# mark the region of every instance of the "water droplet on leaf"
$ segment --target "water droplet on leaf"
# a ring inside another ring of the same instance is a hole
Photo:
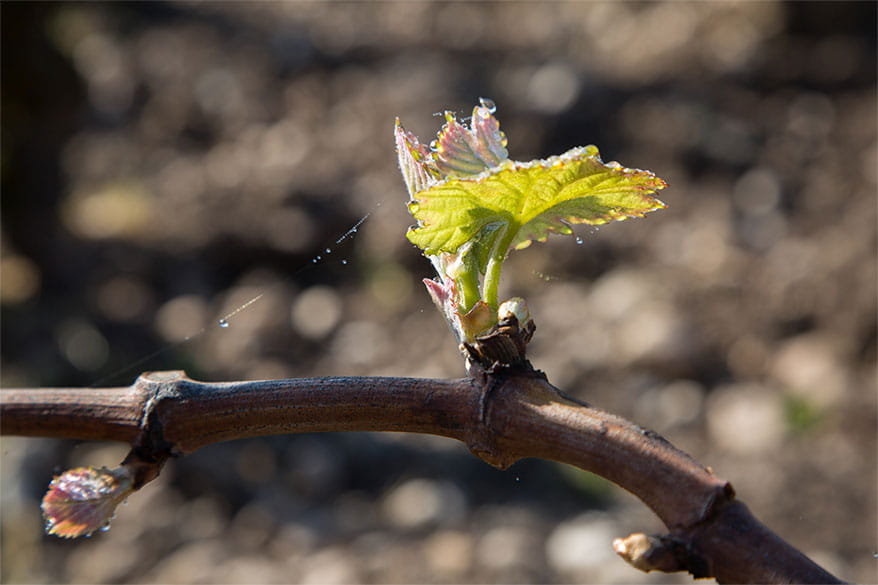
[[[326,248],[325,251],[326,254],[331,254],[331,250],[330,248]]]
[[[227,328],[229,327],[229,323],[227,319],[223,318],[218,321],[219,326],[223,328]]]
[[[575,242],[577,245],[581,245],[585,242],[583,240],[580,236],[576,236],[575,241]]]
[[[494,114],[496,111],[496,105],[494,101],[488,98],[481,98],[480,96],[479,101],[481,107],[487,109],[489,114]]]
[[[341,264],[346,265],[348,261],[346,259],[342,259],[341,262]]]

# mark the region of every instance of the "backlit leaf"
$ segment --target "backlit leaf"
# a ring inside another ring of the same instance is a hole
[[[493,114],[496,108],[491,100],[482,98],[479,105],[474,107],[469,128],[463,125],[449,111],[445,111],[445,123],[429,147],[419,142],[418,137],[404,129],[397,118],[394,132],[399,166],[410,195],[425,189],[439,180],[451,177],[460,177],[476,175],[507,160],[506,138]]]
[[[394,131],[399,167],[410,195],[427,188],[439,178],[439,172],[432,163],[432,154],[427,147],[419,142],[416,136],[404,129],[397,117]]]
[[[442,177],[460,177],[478,174],[489,168],[497,166],[508,159],[506,135],[499,129],[499,122],[493,114],[496,108],[490,100],[482,98],[479,105],[474,108],[469,129],[459,123],[451,112],[445,112],[446,123],[438,133],[436,141],[431,145],[434,163]]]
[[[573,148],[563,155],[526,163],[506,161],[475,176],[447,178],[415,194],[409,209],[420,225],[408,231],[407,237],[427,254],[452,253],[469,241],[477,241],[480,246],[491,246],[501,236],[515,249],[525,248],[534,241],[545,241],[550,233],[572,234],[571,224],[599,224],[636,217],[666,206],[655,196],[655,192],[666,187],[666,183],[649,171],[625,168],[617,163],[603,163],[595,146]]]
[[[54,478],[50,485],[41,505],[46,522],[46,532],[66,539],[90,535],[97,530],[103,530],[108,527],[117,507],[133,490],[133,477],[126,465],[115,469],[101,468],[78,468],[69,470]]]
[[[502,265],[511,249],[523,249],[535,241],[545,241],[551,233],[572,235],[574,223],[599,224],[636,217],[666,206],[654,194],[668,185],[649,171],[625,168],[617,163],[603,163],[595,146],[578,147],[556,157],[528,162],[509,161],[506,147],[507,141],[494,114],[496,107],[492,101],[481,98],[466,126],[446,111],[446,122],[427,148],[412,134],[404,130],[397,119],[395,134],[399,165],[411,198],[408,208],[418,223],[407,232],[407,237],[429,257],[440,278],[424,282],[461,344],[478,344],[491,337],[490,331],[500,325],[499,283]]]

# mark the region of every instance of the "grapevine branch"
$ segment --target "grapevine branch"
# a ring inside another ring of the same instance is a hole
[[[759,522],[735,496],[731,485],[656,434],[619,417],[577,401],[557,389],[526,363],[489,369],[473,363],[467,378],[449,380],[382,377],[337,377],[214,383],[195,382],[180,371],[144,373],[131,387],[99,389],[17,389],[0,391],[0,429],[3,435],[122,441],[133,447],[125,463],[136,469],[134,487],[139,488],[157,476],[168,458],[179,457],[215,442],[274,434],[349,431],[390,431],[434,434],[463,441],[474,454],[496,467],[505,468],[521,458],[536,457],[567,463],[602,476],[637,496],[656,513],[670,531],[665,535],[635,534],[612,543],[617,553],[639,570],[688,571],[696,577],[714,577],[722,583],[833,583],[840,582]]]

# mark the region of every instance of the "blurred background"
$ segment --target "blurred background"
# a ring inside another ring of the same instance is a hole
[[[464,369],[450,332],[420,283],[432,267],[403,236],[411,222],[393,148],[394,117],[429,143],[446,109],[467,117],[480,96],[494,99],[513,160],[530,160],[594,142],[606,160],[652,170],[672,185],[660,195],[669,208],[640,219],[579,231],[514,254],[504,275],[504,296],[525,295],[538,325],[530,359],[555,385],[582,399],[650,427],[730,481],[760,519],[844,580],[876,582],[876,3],[620,3],[2,3],[2,387],[127,386],[144,370],[183,369],[194,379],[213,381],[335,375],[464,376]],[[632,531],[661,532],[661,523],[632,496],[589,474],[549,462],[524,460],[505,472],[492,469],[450,439],[389,434],[279,436],[214,445],[166,466],[162,476],[123,505],[110,531],[72,543],[43,535],[38,502],[53,474],[76,465],[116,465],[126,455],[124,445],[2,438],[2,582],[7,583],[548,583],[553,582],[686,583],[688,576],[638,573],[613,555],[610,541]],[[262,294],[220,328],[217,320]]]

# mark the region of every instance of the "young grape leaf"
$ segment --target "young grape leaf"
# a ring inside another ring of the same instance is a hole
[[[575,148],[562,155],[526,163],[509,161],[506,138],[494,116],[495,103],[482,98],[466,127],[446,111],[446,122],[428,148],[396,121],[395,136],[400,169],[411,197],[409,208],[417,223],[406,236],[430,258],[440,278],[424,282],[461,344],[476,344],[500,323],[499,283],[502,264],[511,249],[523,249],[535,241],[545,241],[550,233],[573,234],[572,225],[580,223],[597,224],[639,216],[666,206],[654,194],[668,185],[649,171],[625,168],[617,163],[603,163],[595,146]]]
[[[649,171],[625,168],[617,163],[602,163],[596,146],[576,147],[562,155],[526,163],[506,161],[475,176],[446,178],[415,194],[409,208],[419,225],[409,230],[407,237],[427,254],[453,253],[469,241],[478,241],[481,246],[492,247],[499,236],[509,243],[509,248],[523,249],[535,241],[545,241],[550,233],[572,234],[571,223],[601,224],[643,215],[666,206],[653,194],[668,185]]]
[[[122,466],[111,470],[107,468],[82,467],[66,471],[53,479],[41,505],[46,522],[46,532],[64,538],[72,538],[91,535],[95,530],[107,529],[117,507],[133,490],[133,475],[128,467]]]
[[[451,112],[445,112],[446,123],[438,133],[436,141],[431,144],[434,164],[442,177],[460,177],[478,174],[489,168],[497,166],[509,158],[506,148],[507,140],[504,133],[499,128],[499,122],[493,115],[496,108],[492,101],[481,97],[480,104],[474,108],[469,129],[459,123]]]
[[[433,163],[432,154],[425,145],[420,144],[416,136],[404,129],[397,117],[394,132],[399,166],[410,195],[427,188],[439,178],[439,172]]]
[[[394,132],[399,165],[405,182],[411,196],[427,188],[441,179],[476,175],[508,159],[507,140],[499,125],[499,121],[492,115],[496,108],[491,100],[480,98],[480,104],[474,107],[469,129],[456,120],[452,112],[445,111],[445,123],[429,147],[420,143],[415,135],[405,130],[397,117]]]

